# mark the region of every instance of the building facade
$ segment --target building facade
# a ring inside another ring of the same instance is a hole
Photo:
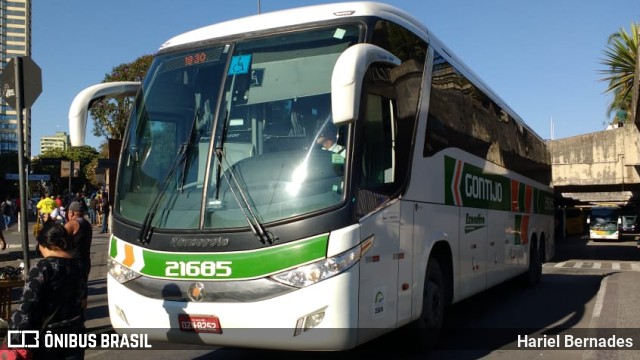
[[[63,150],[63,151],[68,149],[70,145],[70,139],[69,135],[65,132],[56,132],[55,135],[49,136],[45,136],[41,137],[40,144],[40,152],[41,154],[51,150],[58,149]]]
[[[31,55],[31,0],[0,0],[0,71],[3,71],[12,58]],[[2,99],[0,102],[0,153],[18,152],[18,133],[17,112]],[[30,145],[31,143],[30,114],[27,109],[23,117],[25,125],[23,128],[25,133],[25,157],[30,158],[31,154]]]

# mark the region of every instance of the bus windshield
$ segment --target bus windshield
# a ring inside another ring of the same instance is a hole
[[[158,55],[153,62],[136,100],[124,141],[120,164],[114,215],[155,228],[176,229],[221,229],[251,226],[251,222],[268,223],[327,209],[344,201],[349,126],[335,126],[331,119],[330,86],[331,73],[338,57],[347,47],[361,40],[361,25],[342,25],[225,43]]]
[[[589,217],[590,238],[611,238],[613,239],[618,238],[618,225],[620,209],[616,207],[592,207]]]

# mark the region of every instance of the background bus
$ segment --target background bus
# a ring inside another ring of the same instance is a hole
[[[600,206],[598,207],[592,207],[588,218],[587,219],[589,227],[589,235],[591,239],[598,240],[619,240],[619,229],[621,209],[616,206]]]
[[[262,14],[201,28],[168,40],[159,50],[137,96],[124,139],[119,163],[108,265],[108,294],[110,319],[115,330],[149,329],[152,340],[294,350],[341,350],[351,348],[412,322],[420,328],[437,329],[442,326],[445,307],[519,275],[532,285],[540,281],[542,264],[554,254],[553,211],[550,154],[545,142],[423,26],[409,14],[388,5],[365,2],[330,4]],[[73,100],[70,119],[72,143],[86,123],[86,109],[94,99],[128,92],[126,83],[90,86]],[[343,151],[324,144],[331,138]]]
[[[555,232],[556,238],[568,236],[578,236],[588,234],[587,219],[587,212],[581,208],[573,207],[569,207],[565,208],[556,208],[556,224],[557,224]]]

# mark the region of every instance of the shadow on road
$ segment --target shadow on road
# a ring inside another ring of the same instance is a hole
[[[276,358],[293,359],[350,359],[365,358],[424,359],[478,359],[498,349],[516,349],[518,335],[546,335],[550,336],[563,333],[569,329],[584,326],[587,316],[587,304],[597,295],[603,275],[580,275],[544,274],[542,281],[538,286],[530,287],[524,286],[520,279],[511,280],[449,307],[439,344],[435,350],[426,352],[420,347],[422,343],[413,327],[409,325],[367,343],[353,350],[342,352],[294,352],[223,348],[199,357],[196,359],[254,359],[269,354]]]
[[[606,260],[629,261],[636,261],[640,260],[640,249],[637,249],[636,241],[630,238],[616,241],[594,241],[590,240],[585,236],[568,237],[560,239],[556,242],[556,251],[555,256],[552,260],[557,262],[569,260]]]

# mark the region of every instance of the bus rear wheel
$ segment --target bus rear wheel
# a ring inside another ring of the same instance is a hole
[[[539,249],[537,245],[537,241],[531,241],[529,252],[529,266],[526,273],[524,275],[524,279],[527,285],[531,286],[535,286],[541,281],[542,273],[542,267],[543,259]]]

